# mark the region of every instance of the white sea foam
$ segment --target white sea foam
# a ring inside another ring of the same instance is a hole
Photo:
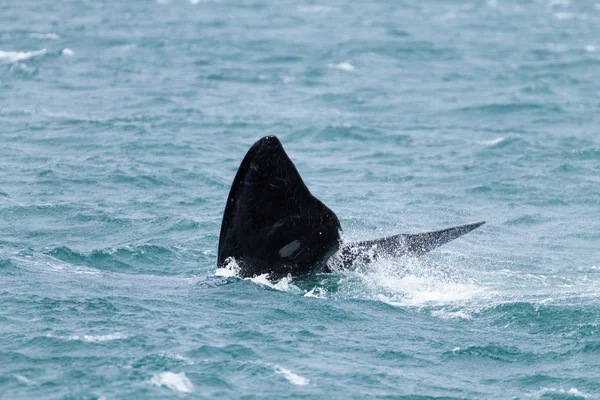
[[[89,267],[76,265],[72,265],[65,263],[57,262],[53,261],[44,263],[46,266],[56,271],[63,271],[70,272],[75,274],[96,275],[101,275],[100,271]]]
[[[54,33],[32,33],[29,35],[31,38],[40,39],[56,40],[60,39],[60,36],[58,34]]]
[[[300,294],[304,294],[305,292],[293,284],[291,274],[285,277],[276,282],[271,281],[268,272],[251,278],[245,278],[245,280],[249,280],[256,284],[268,287],[275,290]],[[219,268],[215,271],[215,276],[228,277],[239,277],[240,267],[233,258],[226,261],[224,266]]]
[[[557,389],[553,388],[541,387],[537,394],[537,398],[547,394],[557,394],[566,395],[570,396],[574,398],[581,398],[585,399],[590,398],[590,395],[582,392],[575,388],[571,388],[566,390],[562,388]]]
[[[349,72],[354,71],[355,67],[349,62],[351,61],[346,61],[335,64],[329,64],[330,68],[334,68],[342,71]]]
[[[327,290],[324,288],[318,287],[314,287],[304,295],[304,297],[323,298],[321,299],[327,298]]]
[[[124,339],[128,337],[120,333],[113,333],[115,334],[97,335],[86,335],[78,336],[80,335],[64,336],[54,336],[48,333],[47,337],[53,337],[65,340],[84,341],[82,342],[92,343],[105,342],[115,340]]]
[[[598,51],[599,47],[594,45],[586,45],[584,49],[585,49],[586,52],[594,52]]]
[[[507,137],[503,136],[497,138],[480,142],[486,146],[494,146],[501,143],[507,139]]]
[[[127,338],[127,336],[120,333],[113,333],[115,334],[99,335],[86,335],[82,336],[80,340],[84,341],[85,342],[103,342],[115,340],[123,339]],[[75,338],[77,338],[76,335]]]
[[[477,310],[481,297],[486,299],[496,294],[463,273],[460,268],[455,268],[447,263],[452,261],[445,260],[443,265],[438,265],[434,262],[411,257],[402,257],[398,258],[382,258],[358,267],[355,271],[339,271],[343,278],[339,281],[336,297],[359,298],[375,300],[397,307],[413,307],[434,306],[433,315],[446,319],[453,319],[457,318],[470,319],[472,312]]]
[[[45,55],[48,52],[45,48],[40,50],[27,52],[11,51],[4,51],[0,50],[0,62],[9,63],[13,63],[29,59],[33,57]]]
[[[74,55],[74,51],[72,49],[68,48],[64,48],[62,51],[62,55],[65,56],[72,56]]]
[[[22,375],[18,374],[13,374],[14,377],[20,382],[30,386],[34,384],[31,380]]]
[[[420,277],[412,275],[408,275],[401,277],[374,273],[365,275],[363,279],[367,289],[375,293],[377,299],[388,304],[396,306],[420,306],[428,304],[449,304],[458,302],[468,300],[481,293],[482,289],[470,284],[447,281],[433,277]]]
[[[160,373],[155,373],[151,379],[150,382],[158,387],[163,386],[167,387],[173,391],[185,393],[191,393],[194,391],[194,387],[191,381],[187,377],[183,371],[178,374],[171,372],[162,372]]]
[[[286,380],[295,385],[303,386],[304,385],[308,385],[310,381],[310,380],[294,373],[291,371],[285,368],[276,365],[275,367],[274,365],[275,371],[276,373],[284,376]]]
[[[281,291],[295,293],[304,293],[303,291],[292,283],[292,279],[291,274],[285,277],[274,283],[269,280],[269,274],[262,274],[256,277],[248,278],[244,279],[249,280],[257,284],[269,287],[270,288]]]
[[[228,277],[234,277],[239,276],[240,268],[236,261],[233,259],[226,261],[224,266],[219,268],[215,271],[215,275],[217,276]]]
[[[468,320],[473,318],[471,315],[465,311],[451,311],[441,310],[437,310],[432,312],[432,316],[433,315],[442,319],[464,319]]]

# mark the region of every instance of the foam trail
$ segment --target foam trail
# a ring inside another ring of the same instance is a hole
[[[399,259],[380,259],[365,266],[361,270],[353,271],[342,271],[344,278],[341,282],[340,292],[351,298],[364,298],[380,301],[390,305],[404,307],[408,306],[443,305],[463,303],[486,293],[483,288],[471,283],[458,281],[453,277],[457,271],[444,271],[436,266],[431,266],[418,259],[404,257]],[[468,318],[467,314],[454,317]]]

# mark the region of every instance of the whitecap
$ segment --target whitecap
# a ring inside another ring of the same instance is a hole
[[[280,374],[282,374],[285,378],[287,380],[291,383],[295,385],[299,385],[300,386],[309,384],[310,380],[294,373],[291,371],[285,368],[276,365],[275,368],[275,373]]]
[[[162,372],[160,373],[155,373],[151,379],[150,382],[158,387],[163,386],[167,387],[173,391],[187,393],[192,393],[194,389],[192,382],[187,377],[183,371],[178,374],[171,372]]]
[[[18,374],[13,374],[14,377],[20,382],[30,386],[34,384],[31,380],[22,375]]]
[[[592,45],[586,45],[584,48],[586,52],[594,52],[598,51],[598,46]]]
[[[13,63],[29,59],[33,57],[45,55],[48,51],[45,49],[34,51],[29,52],[9,51],[4,51],[0,50],[0,62],[9,63]]]
[[[507,137],[503,136],[497,138],[480,142],[484,145],[489,146],[494,146],[501,143],[507,139]]]
[[[354,71],[355,67],[348,61],[344,61],[337,64],[329,64],[330,68],[334,68],[339,70],[347,72],[351,72]]]
[[[74,55],[74,51],[72,49],[68,48],[64,48],[62,51],[62,55],[65,56],[72,56]]]
[[[103,342],[115,340],[123,339],[127,338],[127,336],[119,333],[113,333],[115,334],[99,335],[85,335],[81,337],[81,340],[85,342]]]
[[[29,35],[31,38],[40,39],[56,40],[60,39],[60,35],[59,35],[55,33],[32,33]]]
[[[582,392],[575,388],[571,388],[568,390],[561,388],[557,389],[553,388],[541,387],[538,393],[539,398],[540,397],[546,394],[559,394],[571,396],[575,398],[590,398],[590,395]]]
[[[81,341],[89,343],[107,342],[108,341],[123,339],[127,338],[127,336],[120,333],[113,333],[115,334],[97,335],[86,335],[78,336],[80,335],[64,336],[53,336],[52,334],[48,334],[47,337],[52,337],[65,340]]]

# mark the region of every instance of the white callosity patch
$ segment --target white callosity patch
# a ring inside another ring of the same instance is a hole
[[[279,251],[279,255],[282,257],[286,258],[290,256],[299,248],[301,244],[299,240],[295,240],[282,247]]]
[[[157,386],[165,386],[173,391],[187,393],[191,393],[194,391],[194,387],[192,383],[183,371],[177,374],[172,372],[162,372],[160,373],[155,373],[149,382]]]
[[[286,380],[295,385],[303,386],[304,385],[308,385],[310,381],[310,380],[294,373],[291,371],[285,368],[278,366],[274,366],[275,370],[276,373],[284,376]]]

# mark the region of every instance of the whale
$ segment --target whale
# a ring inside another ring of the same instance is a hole
[[[252,277],[265,274],[274,280],[289,276],[296,277],[315,274],[334,272],[334,268],[351,268],[359,263],[369,263],[382,257],[420,256],[481,226],[485,220],[423,233],[411,234],[401,234],[357,242],[343,243],[340,221],[334,212],[312,194],[276,136],[265,136],[254,143],[243,159],[233,180],[224,210],[218,245],[217,267],[226,267],[236,263],[240,277]]]

